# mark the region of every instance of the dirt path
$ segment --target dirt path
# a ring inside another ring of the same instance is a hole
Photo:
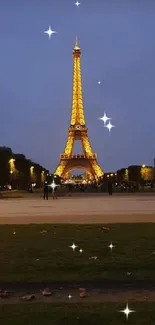
[[[63,303],[96,302],[108,302],[141,301],[155,301],[155,281],[148,281],[122,282],[117,281],[111,282],[98,283],[94,282],[86,283],[87,282],[79,283],[61,283],[41,284],[37,283],[13,284],[1,284],[1,288],[9,293],[9,298],[0,298],[0,305],[6,303],[28,303],[25,301],[21,300],[21,297],[28,295],[34,295],[35,299],[28,301],[34,303],[34,302],[47,303]],[[44,296],[42,292],[45,288],[49,288],[51,292],[51,296]],[[80,298],[80,288],[84,288],[86,293],[88,296],[84,298]],[[69,295],[72,297],[69,299]]]
[[[138,302],[145,301],[155,301],[155,289],[154,291],[142,290],[126,290],[122,291],[116,290],[90,290],[86,291],[88,294],[88,296],[84,298],[80,298],[79,292],[78,288],[76,291],[75,289],[65,290],[62,288],[58,288],[60,289],[50,290],[52,291],[52,295],[48,297],[42,296],[44,295],[40,292],[33,292],[35,299],[31,301],[32,303],[36,302],[45,303],[68,303],[68,302],[72,303],[87,302],[87,303],[92,302],[118,302],[135,301],[133,302],[140,301]],[[21,297],[33,293],[20,291],[18,292],[10,292],[10,294],[9,298],[0,298],[0,305],[4,304],[5,303],[28,303],[25,301],[21,301]],[[70,295],[72,296],[69,300],[68,296]]]
[[[80,197],[59,198],[58,200],[51,200],[45,201],[41,198],[25,199],[16,199],[0,200],[0,224],[19,224],[42,223],[71,223],[76,224],[105,223],[118,223],[151,222],[155,222],[155,200],[154,196],[135,195],[133,196],[116,196],[110,197],[106,196]]]

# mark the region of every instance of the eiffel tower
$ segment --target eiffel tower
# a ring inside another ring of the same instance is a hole
[[[80,61],[81,51],[78,45],[78,41],[76,37],[76,42],[73,51],[73,76],[72,105],[70,126],[68,129],[68,138],[64,149],[64,153],[60,155],[60,163],[56,169],[54,174],[59,176],[65,179],[70,171],[74,169],[84,169],[89,174],[90,178],[96,180],[100,177],[103,176],[103,172],[98,164],[97,159],[97,154],[93,153],[89,140],[88,135],[88,130],[86,127],[84,112],[82,92],[81,69]],[[80,154],[74,155],[73,152],[73,148],[75,140],[80,140],[82,144],[83,153],[81,156]]]

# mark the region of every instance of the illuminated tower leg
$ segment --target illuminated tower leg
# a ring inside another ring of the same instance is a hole
[[[83,151],[84,151],[86,155],[88,155],[92,156],[93,154],[91,146],[87,135],[83,136],[82,139]],[[94,160],[90,160],[90,163],[93,170],[96,176],[99,177],[103,176],[103,172],[98,164],[96,159]]]
[[[65,147],[64,154],[71,155],[73,151],[74,141],[74,133],[69,131],[67,142]]]
[[[60,159],[61,159],[59,164],[55,172],[56,175],[61,175],[63,174],[65,169],[67,165],[67,161],[62,160],[61,157],[63,157],[63,155],[67,155],[69,156],[71,155],[73,151],[74,141],[74,136],[73,132],[68,131],[70,132],[69,133],[68,137],[64,151],[64,153],[65,154],[61,155]]]
[[[81,138],[83,151],[85,154],[91,156],[93,153],[89,140],[87,135],[83,135]]]

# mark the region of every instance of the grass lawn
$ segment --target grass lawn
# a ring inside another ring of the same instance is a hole
[[[94,280],[115,279],[113,280],[155,279],[155,224],[118,224],[106,225],[110,230],[106,232],[102,232],[98,229],[100,225],[44,225],[0,225],[0,282],[29,282],[52,281],[71,281]],[[73,240],[78,247],[74,252],[69,246],[73,244]],[[115,246],[112,251],[107,246],[112,242]],[[98,256],[98,260],[89,260],[90,256]],[[84,249],[83,253],[78,252],[80,248]],[[44,230],[48,231],[45,233],[39,233]],[[131,275],[127,275],[128,271]]]
[[[60,325],[64,324],[71,325],[87,325],[85,324],[94,325],[101,325],[105,324],[110,325],[121,325],[126,324],[139,325],[151,325],[155,324],[155,307],[153,303],[146,303],[130,303],[128,307],[136,312],[129,314],[128,322],[126,319],[125,314],[118,312],[125,309],[127,303],[121,304],[112,303],[96,304],[80,304],[76,305],[71,303],[62,305],[54,304],[40,304],[36,303],[32,304],[2,305],[0,307],[0,323],[4,325],[50,325],[48,324],[56,325]]]

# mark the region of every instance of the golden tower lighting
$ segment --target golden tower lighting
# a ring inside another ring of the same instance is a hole
[[[75,46],[73,50],[73,73],[72,96],[72,105],[71,114],[70,125],[68,129],[68,136],[66,144],[64,149],[64,153],[60,155],[60,162],[54,173],[55,174],[65,179],[68,173],[68,172],[74,169],[83,169],[88,172],[92,179],[96,179],[103,176],[103,172],[97,162],[97,154],[93,153],[92,148],[89,141],[88,134],[88,130],[86,127],[84,112],[83,99],[82,90],[81,69],[81,65],[80,61],[81,53],[80,46],[79,48],[77,37],[76,39]],[[83,154],[81,155],[73,155],[73,148],[75,140],[80,140],[82,144]]]

